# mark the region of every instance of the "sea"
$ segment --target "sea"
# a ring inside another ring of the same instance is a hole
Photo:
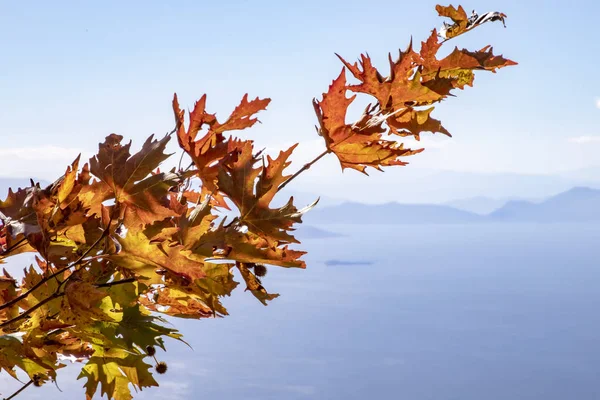
[[[191,347],[172,340],[167,341],[167,352],[158,351],[157,358],[168,363],[168,373],[156,377],[162,387],[146,389],[134,395],[134,399],[298,400],[302,399],[481,400],[600,400],[600,226],[592,224],[506,224],[462,225],[327,225],[318,227],[344,236],[325,238],[302,238],[302,248],[307,250],[307,270],[270,267],[263,283],[266,289],[282,295],[265,307],[240,285],[232,297],[224,299],[230,315],[219,319],[173,321]],[[78,371],[69,367],[57,382],[62,392],[51,384],[23,392],[22,399],[84,399],[82,381],[74,381]],[[10,394],[7,374],[0,374],[0,394]]]

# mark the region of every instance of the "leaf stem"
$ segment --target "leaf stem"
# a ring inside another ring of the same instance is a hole
[[[291,176],[279,186],[277,190],[278,192],[284,188],[290,182],[303,172],[309,169],[309,168],[323,157],[331,152],[331,150],[327,149],[319,155],[314,159],[308,163],[306,164],[299,170]]]
[[[14,398],[18,395],[28,387],[32,384],[33,384],[33,380],[31,380],[25,384],[18,390],[14,393],[8,397],[3,399],[4,400],[10,400]]]

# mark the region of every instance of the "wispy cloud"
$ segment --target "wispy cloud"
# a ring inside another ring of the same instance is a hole
[[[568,141],[572,143],[579,144],[600,143],[600,135],[584,135],[580,136],[568,138]]]
[[[598,109],[600,109],[600,98],[596,98],[595,104]]]

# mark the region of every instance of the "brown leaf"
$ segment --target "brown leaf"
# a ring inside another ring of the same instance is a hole
[[[253,146],[251,141],[247,141],[240,144],[236,152],[230,154],[224,159],[218,175],[218,181],[219,190],[225,194],[236,206],[240,213],[239,221],[254,233],[277,244],[294,243],[299,243],[288,231],[292,230],[293,224],[302,222],[292,198],[283,206],[278,208],[271,208],[270,204],[274,198],[280,184],[289,177],[283,174],[284,169],[290,164],[288,160],[296,145],[280,153],[276,160],[267,155],[267,164],[257,167],[255,166],[261,159],[253,153]]]
[[[451,26],[447,27],[445,37],[450,38],[455,37],[465,32],[467,28],[468,22],[468,17],[465,11],[460,4],[457,9],[453,5],[447,6],[436,5],[436,10],[440,16],[447,17],[451,19],[455,23]]]
[[[390,68],[390,75],[385,78],[374,67],[369,56],[362,54],[360,63],[349,64],[343,57],[338,56],[346,67],[361,83],[357,85],[349,85],[348,89],[355,92],[364,93],[374,96],[378,101],[382,110],[386,112],[393,111],[408,106],[427,105],[439,101],[449,94],[449,89],[442,91],[439,87],[436,92],[431,88],[422,84],[420,71],[416,69],[420,56],[412,50],[412,42],[404,52],[400,52],[397,60],[393,61],[390,54],[389,58]]]
[[[389,126],[394,129],[393,133],[402,136],[414,136],[418,141],[420,138],[420,134],[423,132],[429,132],[434,133],[439,132],[451,137],[449,132],[442,126],[440,121],[430,117],[431,112],[435,109],[433,107],[423,110],[416,110],[412,108],[406,109],[404,112],[397,115],[390,116],[387,120]]]
[[[176,94],[173,100],[173,107],[177,124],[177,134],[180,145],[189,155],[197,168],[197,175],[202,181],[204,194],[212,194],[213,204],[224,208],[228,208],[222,195],[218,194],[218,188],[216,183],[219,169],[223,158],[236,150],[240,142],[231,139],[226,140],[223,134],[228,131],[244,129],[253,126],[258,120],[252,116],[265,108],[270,104],[270,99],[256,99],[248,101],[247,93],[239,104],[224,123],[218,123],[215,114],[208,114],[205,109],[206,103],[206,94],[195,104],[194,110],[189,115],[190,121],[189,128],[185,130],[185,123],[184,112],[180,109]],[[198,133],[206,125],[208,131],[201,137],[197,139]]]
[[[100,215],[100,206],[105,200],[114,198],[117,204],[121,205],[127,224],[138,225],[150,224],[178,214],[169,208],[169,189],[180,182],[180,177],[173,173],[159,173],[151,174],[168,155],[163,152],[170,137],[166,136],[160,140],[153,140],[153,135],[148,138],[140,151],[132,156],[129,150],[132,142],[125,145],[121,144],[123,137],[114,133],[106,137],[105,142],[99,145],[99,151],[97,155],[90,159],[90,172],[99,179],[83,189],[79,196],[83,204],[90,208],[91,214]]]
[[[262,304],[266,306],[267,302],[279,297],[279,294],[269,294],[266,290],[262,285],[260,280],[255,274],[250,271],[250,268],[254,268],[255,264],[251,264],[241,263],[237,262],[236,265],[245,281],[247,286],[246,290],[249,290]]]
[[[374,115],[368,107],[362,117],[356,124],[350,125],[345,123],[345,117],[348,107],[355,97],[346,98],[346,81],[344,69],[330,86],[328,92],[323,94],[323,100],[313,102],[320,124],[319,132],[325,139],[327,148],[337,156],[343,169],[352,168],[364,173],[367,165],[381,171],[381,166],[406,165],[400,158],[418,153],[423,150],[405,149],[402,144],[382,138],[381,133],[386,130],[381,127],[386,118],[380,115]]]

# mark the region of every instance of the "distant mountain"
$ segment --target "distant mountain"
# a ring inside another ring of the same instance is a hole
[[[481,215],[487,215],[499,209],[511,201],[529,201],[535,203],[539,202],[541,200],[525,199],[512,197],[502,198],[495,198],[482,196],[453,200],[444,204],[455,208]]]
[[[488,197],[480,196],[475,197],[455,200],[445,203],[445,204],[454,208],[482,215],[486,215],[500,208],[506,204],[510,200],[492,198]]]
[[[304,219],[312,224],[450,224],[454,223],[458,224],[507,221],[514,222],[571,222],[600,221],[600,190],[586,187],[576,187],[564,192],[553,196],[543,201],[534,202],[523,200],[513,200],[488,215],[482,215],[454,208],[448,205],[430,205],[389,203],[376,205],[356,203],[345,203],[332,207],[316,208],[305,215]]]
[[[348,202],[332,207],[316,208],[307,213],[303,218],[310,223],[369,224],[408,224],[431,223],[439,224],[448,223],[469,223],[482,221],[484,217],[465,211],[456,209],[449,206],[441,205],[411,204],[390,203],[375,205]]]
[[[425,195],[434,203],[438,199],[442,202],[446,203],[443,198],[451,196],[449,200],[476,197],[488,197],[494,199],[516,200],[521,199],[542,199],[557,193],[566,191],[575,186],[584,186],[600,189],[599,181],[588,181],[581,175],[577,177],[571,177],[551,175],[531,174],[499,173],[495,174],[456,172],[447,171],[438,173],[420,181],[418,185],[410,190],[419,190],[418,195]]]
[[[575,187],[575,188],[551,197],[539,203],[534,203],[526,201],[512,201],[489,215],[490,220],[503,221],[526,221],[549,222],[569,222],[600,221],[600,190],[584,187]]]
[[[344,235],[339,233],[333,232],[312,226],[303,224],[300,224],[293,233],[296,238],[301,241],[305,239],[317,239],[326,238],[343,237]]]
[[[557,193],[566,191],[575,186],[584,186],[600,189],[600,179],[593,180],[594,171],[581,171],[568,176],[556,175],[505,173],[482,173],[451,171],[422,171],[416,168],[408,168],[387,169],[385,174],[373,173],[368,177],[357,174],[341,174],[340,179],[331,180],[314,179],[294,188],[315,193],[331,194],[349,201],[367,204],[378,204],[394,201],[404,204],[445,204],[456,199],[466,199],[476,197],[488,197],[494,199],[542,199]]]

